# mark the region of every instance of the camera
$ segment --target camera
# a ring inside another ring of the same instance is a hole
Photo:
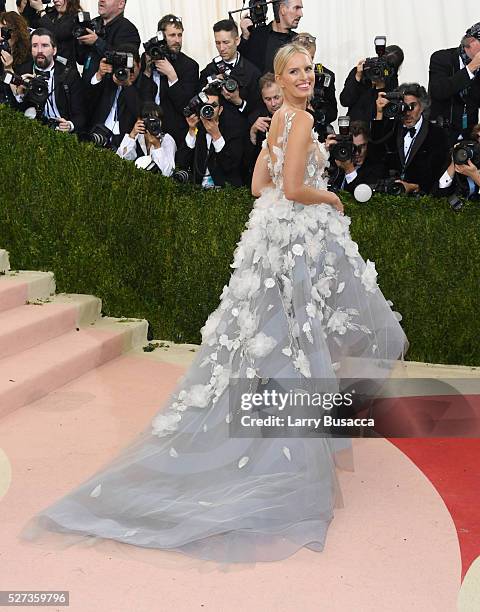
[[[385,79],[396,75],[396,69],[388,60],[385,55],[386,49],[386,36],[377,36],[374,41],[375,49],[378,57],[368,58],[366,59],[363,66],[363,79],[372,81],[372,82],[385,80]]]
[[[237,81],[231,77],[229,77],[226,79],[221,79],[210,76],[207,77],[208,87],[212,87],[217,91],[218,95],[221,95],[224,88],[227,92],[233,93],[239,86]]]
[[[263,26],[267,24],[268,3],[256,0],[249,0],[249,16],[253,23],[254,27]]]
[[[56,130],[58,126],[59,125],[57,120],[53,118],[47,117],[41,117],[41,120],[42,124],[49,128],[49,129]]]
[[[315,79],[314,92],[310,104],[313,110],[313,114],[315,122],[314,129],[320,134],[325,133],[327,122],[327,112],[325,96],[325,90],[331,85],[331,75],[324,72],[322,64],[315,64]]]
[[[462,141],[454,148],[453,153],[453,160],[456,165],[464,165],[468,164],[469,159],[477,168],[480,167],[480,143],[473,141],[467,140],[469,141]]]
[[[87,28],[97,34],[97,36],[102,37],[105,35],[105,28],[101,17],[97,17],[93,19],[90,18],[90,13],[81,11],[77,13],[76,21],[73,28],[72,32],[73,38],[78,38],[85,35],[88,35]]]
[[[176,170],[172,173],[171,177],[177,182],[181,184],[186,184],[190,182],[192,178],[190,173],[186,170]]]
[[[106,63],[113,67],[113,74],[117,79],[119,81],[123,83],[128,81],[131,73],[134,67],[134,56],[130,53],[118,51],[112,51],[106,50],[104,54]]]
[[[144,43],[144,48],[145,52],[153,61],[166,59],[171,62],[175,62],[178,56],[168,48],[167,42],[162,38],[161,37],[161,33]]]
[[[7,51],[5,52],[11,53],[11,48],[8,41],[11,39],[12,33],[12,29],[4,26],[0,28],[0,33],[3,40],[1,41],[0,42],[0,52],[3,51]]]
[[[111,130],[107,128],[104,124],[96,124],[89,133],[85,133],[80,135],[80,140],[84,142],[90,142],[101,148],[109,148],[112,140],[113,134]]]
[[[385,98],[389,100],[389,104],[384,107],[383,114],[386,119],[394,119],[403,117],[407,112],[414,110],[413,104],[408,104],[403,101],[404,94],[397,92],[390,92],[384,94]]]
[[[353,138],[350,132],[350,116],[343,116],[338,118],[339,133],[336,137],[336,142],[330,149],[330,153],[333,159],[341,162],[348,161],[352,159],[356,151],[355,146],[353,143]]]
[[[142,117],[142,122],[143,120],[145,126],[145,130],[154,136],[158,138],[163,137],[162,128],[162,123],[160,118],[154,115],[146,115]]]
[[[393,196],[399,196],[405,194],[406,192],[404,185],[401,183],[396,182],[398,179],[398,177],[389,177],[391,178],[383,179],[379,180],[376,184],[371,186],[373,191],[377,193],[381,193]]]
[[[38,110],[43,109],[44,106],[49,96],[48,77],[43,75],[37,75],[27,82],[24,82],[26,89],[24,100],[33,106]]]
[[[184,109],[184,115],[187,117],[194,115],[194,114],[201,118],[207,119],[211,119],[214,115],[215,111],[215,106],[209,102],[208,97],[206,93],[202,91],[191,99],[187,106]]]

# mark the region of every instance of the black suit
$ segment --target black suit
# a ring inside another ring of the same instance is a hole
[[[189,148],[185,141],[181,145],[177,151],[176,159],[177,165],[181,168],[192,172],[194,183],[201,184],[208,167],[215,185],[222,187],[227,183],[236,186],[242,186],[241,169],[241,135],[227,136],[222,128],[222,120],[220,117],[220,131],[226,143],[220,152],[216,153],[212,142],[209,150],[207,149],[206,132],[200,120],[194,149]]]
[[[83,131],[86,123],[85,100],[85,89],[76,67],[70,66],[66,67],[62,62],[55,61],[53,89],[53,93],[55,102],[61,117],[73,123],[75,133],[79,133]],[[31,74],[34,72],[33,61],[30,61],[18,67],[17,74]],[[30,105],[24,101],[17,104],[19,110],[24,111]]]
[[[449,148],[447,136],[443,129],[429,123],[424,117],[420,131],[415,137],[410,154],[406,162],[405,161],[403,127],[400,123],[392,120],[376,120],[372,121],[371,137],[373,141],[385,140],[380,146],[381,155],[385,160],[387,171],[393,171],[397,173],[408,183],[418,184],[422,192],[429,193],[435,190],[439,180],[449,163]]]
[[[274,31],[272,27],[273,21],[267,25],[258,27],[253,29],[248,40],[242,38],[238,49],[242,55],[257,67],[262,75],[268,72],[273,72],[273,59],[278,49],[291,41],[296,33],[292,31],[285,33],[279,33]]]
[[[231,77],[235,79],[239,84],[239,95],[246,103],[242,111],[230,101],[223,99],[223,114],[222,119],[229,133],[239,132],[243,135],[247,129],[248,123],[248,115],[260,104],[261,100],[258,85],[258,80],[261,75],[255,65],[240,55],[239,59],[235,66],[231,69]],[[205,67],[200,74],[200,87],[203,88],[207,83],[207,77],[217,75],[218,71],[213,61]]]
[[[114,136],[112,142],[115,147],[118,147],[124,135],[131,132],[141,112],[142,101],[140,95],[137,85],[138,81],[132,85],[127,87],[120,87],[120,92],[117,103],[117,117],[119,124],[119,134]],[[112,109],[118,89],[118,86],[107,75],[100,84],[90,86],[88,93],[93,103],[93,112],[90,127],[91,128],[98,124],[104,124],[108,117]]]
[[[259,130],[256,133],[256,142],[254,145],[250,138],[250,129],[259,117],[272,117],[268,111],[263,101],[248,117],[248,128],[243,137],[243,159],[242,170],[244,178],[244,182],[247,186],[251,184],[252,177],[257,158],[261,151],[263,143],[266,138],[267,134]]]
[[[391,92],[398,87],[398,80],[397,75],[386,80],[384,88],[378,90],[374,88],[371,81],[367,80],[362,80],[358,82],[355,77],[356,71],[356,66],[350,72],[345,81],[344,86],[339,98],[341,105],[348,108],[348,114],[350,117],[351,121],[357,120],[366,122],[368,124],[376,115],[376,100],[379,91]]]
[[[163,129],[175,139],[177,147],[181,145],[188,130],[188,125],[183,114],[183,110],[191,99],[199,90],[199,68],[198,63],[183,53],[179,53],[177,58],[172,64],[178,76],[178,80],[174,85],[169,86],[167,76],[160,74],[160,104],[164,113]],[[146,77],[142,70],[138,87],[143,101],[155,102],[159,87],[153,77]],[[142,65],[144,68],[145,54],[142,58]]]
[[[77,62],[85,67],[82,76],[88,85],[93,75],[98,71],[99,65],[101,60],[104,56],[106,50],[113,50],[122,45],[129,44],[135,46],[138,51],[141,40],[136,26],[127,19],[121,14],[115,18],[105,26],[105,36],[97,40],[95,44],[91,46],[77,43]]]
[[[436,120],[441,117],[450,123],[449,135],[451,144],[457,141],[460,134],[468,138],[472,128],[478,121],[478,112],[480,104],[480,73],[471,79],[466,68],[460,69],[460,56],[458,47],[434,52],[430,58],[429,77],[429,93],[432,99],[430,120]],[[462,126],[462,117],[465,111],[467,115],[467,126],[465,130]]]

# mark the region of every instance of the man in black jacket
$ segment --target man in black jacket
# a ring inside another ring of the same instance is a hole
[[[386,98],[384,93],[379,93],[376,104],[377,108],[376,120],[372,121],[372,140],[382,145],[380,155],[385,159],[386,169],[389,173],[396,173],[399,177],[398,182],[402,183],[407,193],[430,193],[435,190],[439,179],[448,164],[449,147],[446,133],[443,129],[430,123],[424,115],[430,104],[430,100],[425,88],[416,83],[409,83],[400,85],[399,91],[403,96],[403,101],[406,106],[399,119],[384,119],[383,115],[385,107],[389,102]]]
[[[124,12],[127,0],[99,0],[98,5],[99,16],[105,29],[105,33],[100,37],[88,28],[88,34],[78,38],[77,53],[77,62],[84,65],[82,77],[88,85],[97,71],[101,60],[104,56],[106,50],[112,50],[121,45],[134,45],[138,51],[140,44],[140,36],[134,24],[124,17]]]
[[[182,169],[187,170],[192,174],[193,182],[205,188],[223,187],[228,183],[233,186],[242,186],[241,173],[240,169],[242,156],[241,135],[237,134],[232,135],[227,132],[222,120],[222,101],[216,89],[206,88],[204,92],[208,99],[208,104],[214,108],[213,116],[209,119],[204,118],[200,111],[185,118],[189,127],[187,135],[177,152],[177,165]]]
[[[282,90],[276,81],[274,73],[267,73],[259,79],[259,87],[262,100],[262,104],[251,113],[248,118],[249,129],[245,139],[244,148],[243,169],[245,173],[245,183],[250,185],[255,164],[270,126],[271,120],[274,114],[283,105],[283,94]]]
[[[51,32],[40,27],[31,34],[31,51],[33,59],[19,67],[17,71],[20,75],[24,75],[25,80],[29,80],[35,76],[39,76],[48,83],[48,96],[45,102],[34,100],[26,93],[26,88],[22,85],[15,89],[18,110],[25,111],[29,108],[34,108],[38,118],[52,119],[59,124],[55,127],[60,131],[81,133],[85,125],[86,119],[84,104],[84,86],[75,66],[67,66],[55,60],[57,50],[55,38]]]
[[[139,88],[144,101],[153,102],[161,106],[164,114],[163,127],[166,132],[173,136],[178,147],[182,143],[188,130],[183,111],[192,97],[199,91],[199,67],[196,61],[181,52],[184,29],[181,19],[170,14],[163,17],[158,24],[158,31],[162,33],[172,60],[164,59],[152,60],[146,53],[142,57],[142,65],[144,69],[139,79]]]
[[[332,189],[336,191],[342,189],[352,193],[359,184],[375,185],[385,174],[384,163],[381,153],[378,149],[378,145],[369,142],[369,131],[366,122],[355,121],[350,124],[350,132],[355,147],[354,154],[351,159],[345,161],[331,160],[329,170],[330,178],[329,182]],[[336,135],[328,135],[326,145],[328,149],[336,142]]]
[[[219,89],[222,97],[223,115],[222,119],[230,134],[237,132],[243,136],[248,130],[248,115],[261,103],[258,87],[258,81],[261,75],[257,68],[250,62],[240,55],[238,48],[240,40],[235,22],[231,20],[222,20],[213,26],[215,42],[219,55],[203,69],[200,75],[200,87],[205,87],[210,79],[220,78],[222,82],[230,79],[238,86],[231,92],[225,86]]]
[[[468,29],[459,47],[435,51],[430,58],[429,77],[429,93],[432,99],[431,119],[447,125],[449,134],[449,140],[452,145],[461,138],[467,137],[473,127],[478,121],[478,114],[480,103],[480,22]]]
[[[365,77],[363,69],[366,59],[361,59],[348,75],[345,81],[344,86],[339,98],[341,105],[348,108],[348,115],[352,121],[362,121],[368,123],[376,117],[376,103],[378,92],[390,92],[394,90],[398,87],[398,72],[404,60],[404,54],[402,49],[396,45],[388,45],[385,50],[385,56],[391,66],[392,74],[388,77],[373,81]]]
[[[294,29],[298,26],[303,14],[303,0],[279,0],[278,4],[274,4],[275,20],[267,25],[258,26],[254,28],[252,20],[248,17],[243,18],[240,23],[242,34],[239,50],[243,56],[256,65],[262,75],[267,72],[273,72],[273,60],[278,48],[292,41],[295,34]]]
[[[140,114],[142,103],[141,97],[137,86],[137,81],[140,71],[140,58],[135,46],[121,45],[115,51],[131,56],[133,60],[133,68],[129,70],[128,77],[120,79],[116,76],[112,65],[110,65],[102,58],[97,72],[92,79],[88,94],[91,98],[93,111],[91,127],[104,126],[111,132],[111,145],[115,150],[119,146],[124,134],[131,132]]]

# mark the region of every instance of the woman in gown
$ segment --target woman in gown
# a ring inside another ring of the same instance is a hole
[[[267,382],[289,380],[304,388],[312,381],[329,380],[341,389],[341,380],[353,376],[385,377],[406,346],[406,338],[394,314],[376,284],[375,265],[363,261],[349,234],[349,220],[337,195],[327,191],[323,175],[328,155],[312,129],[312,117],[305,109],[313,89],[314,73],[310,56],[304,48],[291,43],[278,51],[275,61],[275,73],[284,93],[284,106],[274,115],[266,144],[256,164],[252,190],[257,199],[234,256],[233,273],[222,294],[220,304],[202,327],[202,344],[194,362],[163,409],[154,418],[151,426],[131,446],[84,484],[35,516],[26,533],[43,531],[114,540],[143,547],[179,551],[195,557],[226,562],[270,561],[286,558],[303,546],[322,551],[338,493],[335,472],[335,455],[340,445],[329,437],[234,437],[229,427],[240,411],[239,390],[246,387],[252,392]]]

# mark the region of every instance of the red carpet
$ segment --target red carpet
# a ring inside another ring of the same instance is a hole
[[[442,497],[452,517],[456,527],[461,550],[462,564],[462,579],[472,563],[480,554],[480,439],[391,439],[390,441],[409,457],[429,479]]]

